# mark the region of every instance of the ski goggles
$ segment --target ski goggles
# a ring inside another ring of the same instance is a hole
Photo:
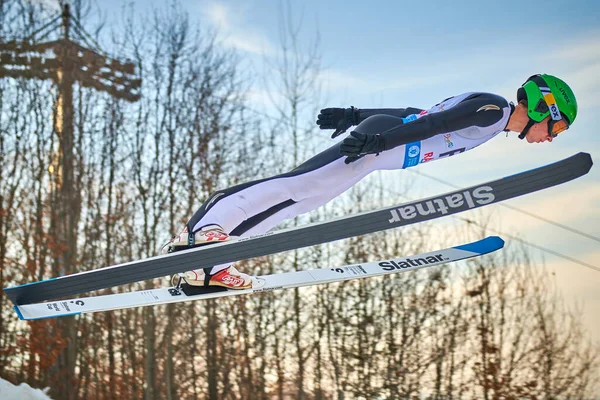
[[[558,134],[570,128],[568,124],[564,118],[559,119],[561,120],[556,121],[552,119],[551,118],[548,122],[548,132],[550,136],[554,138],[558,136]]]
[[[547,87],[540,87],[540,90],[543,96],[544,103],[550,115],[550,119],[548,121],[548,133],[554,138],[560,133],[568,129],[570,125],[567,123],[565,118],[563,118],[557,105],[554,96]]]

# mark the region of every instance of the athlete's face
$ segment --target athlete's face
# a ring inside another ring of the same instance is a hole
[[[550,117],[550,115],[539,123],[535,123],[530,129],[526,136],[527,141],[530,143],[540,143],[548,141],[548,142],[552,142],[553,138],[551,136],[548,131],[548,121]]]

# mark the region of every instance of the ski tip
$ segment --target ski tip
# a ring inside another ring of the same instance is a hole
[[[587,169],[586,173],[589,172],[589,171],[593,165],[593,161],[591,156],[589,153],[585,152],[581,152],[572,157],[577,157],[582,159],[582,163],[583,161],[586,165]]]
[[[505,243],[503,239],[498,236],[490,236],[475,242],[469,243],[464,245],[456,246],[454,248],[479,254],[486,254],[497,250],[503,248]]]
[[[497,249],[503,248],[505,244],[505,242],[501,237],[497,236],[492,236],[485,238],[488,239],[490,243],[494,245],[496,248]]]
[[[45,319],[62,317],[73,316],[81,314],[81,312],[77,312],[65,314],[47,316],[39,318],[26,318],[23,314],[19,308],[19,306],[15,305],[13,307],[19,319],[24,321],[37,320]]]
[[[19,308],[15,305],[14,307],[13,305],[15,312],[16,310],[17,315],[20,320],[26,320],[23,316]]]

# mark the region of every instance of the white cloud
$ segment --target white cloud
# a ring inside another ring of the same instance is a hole
[[[528,42],[515,43],[511,42],[496,43],[492,46],[482,46],[471,51],[456,48],[455,55],[441,60],[434,54],[423,52],[414,54],[410,57],[404,57],[405,53],[399,53],[398,59],[390,58],[389,54],[382,57],[383,61],[369,65],[369,70],[363,71],[335,67],[323,72],[324,81],[334,90],[347,89],[353,104],[358,104],[360,99],[371,99],[384,92],[391,101],[397,101],[409,96],[410,105],[425,107],[448,96],[470,90],[481,90],[495,92],[512,100],[516,99],[516,89],[526,78],[535,73],[549,73],[557,75],[569,82],[575,91],[582,109],[596,108],[596,93],[600,86],[600,42],[596,39],[599,35],[588,34],[584,36],[575,36],[556,43],[553,50],[546,46],[532,48]],[[373,57],[376,55],[365,53],[364,57]]]
[[[231,26],[230,21],[230,8],[226,5],[222,3],[208,3],[206,7],[205,11],[211,22],[214,26],[220,29],[224,29],[228,30]]]
[[[569,73],[565,73],[564,80],[568,82],[573,89],[576,95],[579,108],[586,108],[593,109],[597,112],[598,107],[597,103],[598,91],[600,88],[600,51],[592,64],[584,64],[574,65],[573,71]]]
[[[597,92],[600,87],[600,41],[596,38],[600,37],[600,32],[583,36],[574,36],[557,43],[552,50],[542,47],[534,51],[527,47],[515,49],[514,56],[520,62],[510,71],[506,71],[501,79],[502,84],[492,89],[493,91],[506,96],[514,96],[515,91],[515,78],[518,86],[532,73],[547,73],[555,75],[566,81],[573,88],[578,100],[579,109],[597,109]]]
[[[209,2],[203,9],[211,25],[217,28],[222,38],[222,43],[226,46],[248,53],[255,55],[266,55],[274,53],[274,48],[270,41],[264,34],[249,26],[247,22],[244,18],[245,14],[244,6],[238,3],[234,5],[223,3]]]
[[[335,69],[326,69],[321,72],[320,77],[330,90],[350,88],[357,93],[377,92],[385,90],[396,90],[401,91],[413,88],[422,88],[440,84],[459,77],[458,73],[433,74],[413,75],[408,80],[405,76],[390,78],[371,73],[367,74],[361,74]]]
[[[281,93],[258,89],[254,88],[256,89],[249,90],[246,95],[249,102],[252,107],[257,110],[262,110],[261,112],[268,115],[268,112],[273,110],[273,104],[284,104],[284,99]]]
[[[360,91],[370,88],[369,82],[357,74],[353,74],[339,69],[323,69],[319,75],[319,78],[327,85],[327,89],[332,90],[344,89],[348,87],[357,88],[361,88]]]
[[[580,63],[584,63],[590,60],[594,60],[597,61],[600,57],[600,42],[597,38],[600,36],[597,32],[593,32],[582,37],[578,37],[571,39],[556,50],[545,52],[546,57],[549,61],[556,62],[566,61],[567,63],[572,64],[576,62]]]

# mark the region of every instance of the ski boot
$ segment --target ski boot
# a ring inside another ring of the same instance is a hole
[[[173,275],[171,279],[171,284],[176,287],[184,282],[192,286],[217,286],[229,289],[246,289],[252,287],[252,279],[249,275],[239,272],[233,265],[212,275],[207,275],[202,268],[185,272],[185,273]],[[161,254],[166,254],[200,246],[228,241],[234,239],[218,225],[208,225],[194,233],[194,244],[190,246],[187,225],[180,234],[175,236],[161,248]]]
[[[207,275],[204,271],[204,269],[199,269],[188,271],[182,274],[177,274],[172,276],[171,281],[172,286],[176,287],[182,283],[182,281],[192,286],[214,286],[223,287],[229,289],[247,289],[252,287],[252,277],[246,274],[240,272],[232,265],[212,275]]]
[[[194,244],[190,245],[189,240],[188,228],[186,226],[179,235],[174,236],[166,243],[162,247],[160,253],[165,254],[209,244],[223,242],[233,239],[234,238],[229,235],[218,225],[212,224],[214,225],[208,225],[202,228],[194,234]]]

